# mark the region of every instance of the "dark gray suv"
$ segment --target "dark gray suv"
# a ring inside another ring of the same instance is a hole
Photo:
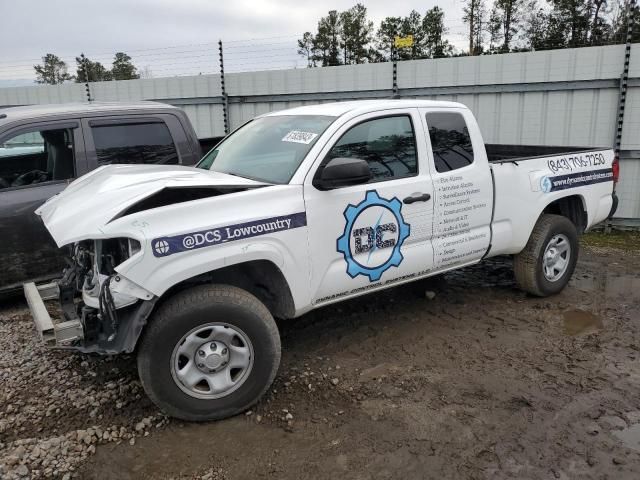
[[[155,102],[124,103],[103,103],[93,102],[81,104],[35,105],[0,109],[0,295],[20,290],[24,281],[42,281],[59,276],[64,265],[59,250],[34,212],[47,199],[63,190],[72,180],[100,166],[115,163],[194,165],[201,156],[201,147],[194,130],[185,113],[179,108]]]

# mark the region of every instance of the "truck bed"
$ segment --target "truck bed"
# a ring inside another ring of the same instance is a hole
[[[485,146],[489,162],[520,161],[538,157],[559,155],[570,152],[578,152],[600,150],[600,147],[574,146],[555,146],[533,145],[520,145],[498,144],[485,144]]]

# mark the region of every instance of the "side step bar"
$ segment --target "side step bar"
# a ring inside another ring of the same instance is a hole
[[[53,283],[37,286],[32,282],[23,285],[26,300],[33,318],[36,329],[43,342],[48,346],[55,347],[63,347],[71,344],[84,338],[84,333],[82,323],[77,319],[62,322],[54,324],[43,301],[59,298],[59,289],[57,283]]]

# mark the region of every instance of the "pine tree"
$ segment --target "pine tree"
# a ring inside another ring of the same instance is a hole
[[[502,32],[503,44],[501,48],[502,52],[509,52],[511,48],[511,43],[518,30],[520,19],[520,11],[523,1],[524,0],[496,0],[495,5],[500,16],[502,27]]]
[[[34,68],[36,75],[36,83],[43,84],[49,84],[53,85],[60,84],[73,79],[73,77],[67,71],[67,64],[55,55],[48,52],[42,59],[42,65],[35,65]]]
[[[463,22],[468,25],[469,51],[469,55],[478,55],[482,52],[483,36],[486,19],[486,8],[484,0],[467,0],[463,9]]]
[[[367,19],[367,9],[361,4],[356,4],[355,6],[340,14],[340,19],[342,27],[341,44],[343,51],[344,64],[359,64],[369,60],[369,45],[373,39],[372,34],[374,27],[373,22]]]
[[[450,55],[452,48],[448,41],[444,37],[448,31],[444,25],[444,13],[437,5],[431,9],[427,11],[423,19],[423,29],[425,36],[425,47],[430,58],[440,58]]]
[[[382,61],[387,61],[391,59],[391,56],[394,49],[394,45],[395,37],[401,35],[402,23],[403,21],[401,17],[387,17],[382,20],[376,34],[376,41],[375,39],[376,46],[380,54]]]
[[[308,68],[315,66],[314,43],[314,38],[311,32],[305,32],[302,38],[297,40],[298,48],[297,53],[302,56],[306,58]]]
[[[114,80],[128,80],[141,78],[133,64],[130,56],[123,52],[116,52],[112,66],[111,73]]]
[[[489,53],[495,53],[498,48],[498,44],[502,42],[502,22],[501,18],[500,13],[494,5],[491,11],[487,25],[487,32],[489,36]]]
[[[523,16],[522,23],[522,27],[520,31],[520,36],[527,50],[538,50],[544,48],[546,43],[546,37],[548,29],[548,16],[544,9],[540,6],[538,0],[530,0],[525,7],[526,12]]]
[[[313,46],[316,53],[315,59],[320,62],[322,66],[333,66],[341,64],[340,55],[340,37],[342,33],[342,27],[339,15],[336,9],[328,12],[327,17],[322,17],[318,23],[318,31],[314,38]]]
[[[76,57],[76,75],[75,79],[76,83],[94,82],[103,81],[109,81],[113,80],[113,76],[111,72],[100,63],[96,61],[92,61],[86,57]]]

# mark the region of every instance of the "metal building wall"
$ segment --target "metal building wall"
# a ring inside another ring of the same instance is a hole
[[[609,46],[484,56],[398,62],[397,85],[401,97],[459,101],[468,106],[477,117],[486,141],[493,143],[612,147],[619,92],[619,82],[624,60],[624,45]],[[235,128],[256,115],[310,103],[363,98],[389,98],[393,91],[393,67],[390,63],[225,74],[231,127]],[[187,112],[200,137],[221,136],[224,132],[219,74],[198,76],[92,83],[91,90],[93,98],[102,101],[158,100],[181,106]],[[622,140],[621,179],[618,189],[621,201],[617,217],[640,219],[640,43],[632,46],[630,77]],[[37,86],[0,89],[0,106],[39,103],[54,103],[86,100],[84,85],[66,84],[59,86]]]

